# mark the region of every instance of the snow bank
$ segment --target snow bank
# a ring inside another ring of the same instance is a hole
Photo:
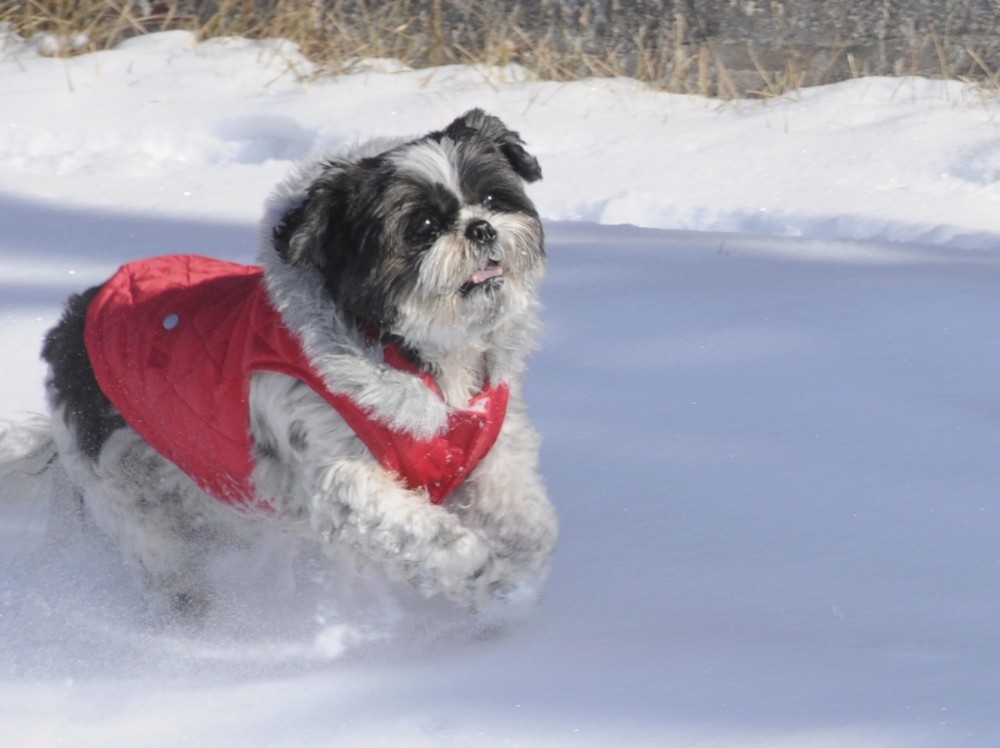
[[[629,80],[592,80],[569,84],[535,81],[516,66],[499,70],[467,67],[414,70],[361,61],[355,74],[325,79],[287,43],[223,39],[199,44],[183,31],[136,38],[114,50],[66,59],[41,58],[29,48],[8,45],[0,65],[6,116],[0,147],[0,191],[96,207],[256,221],[261,200],[294,160],[313,150],[330,150],[375,134],[403,135],[432,129],[474,105],[490,109],[521,130],[546,169],[535,195],[545,218],[675,229],[749,232],[769,235],[842,237],[983,247],[994,244],[1000,185],[1000,147],[996,130],[1000,104],[993,93],[967,84],[919,79],[871,78],[844,82],[768,100],[723,102],[657,92]]]

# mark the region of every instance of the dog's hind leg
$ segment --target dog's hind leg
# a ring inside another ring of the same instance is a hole
[[[130,429],[122,429],[108,440],[95,467],[99,480],[91,494],[85,497],[91,514],[107,533],[113,534],[121,550],[140,572],[146,583],[173,612],[190,619],[200,618],[207,611],[211,596],[210,584],[203,574],[206,554],[215,542],[215,524],[202,512],[216,504],[205,496],[189,477],[160,455]]]
[[[121,428],[107,438],[95,459],[91,459],[81,448],[73,427],[66,427],[58,408],[54,412],[55,439],[59,450],[59,460],[84,505],[86,519],[110,539],[153,596],[154,607],[188,619],[198,619],[207,610],[211,596],[210,586],[202,573],[205,555],[214,543],[215,525],[202,509],[217,503],[207,499],[197,486],[174,465],[157,453],[130,428]]]

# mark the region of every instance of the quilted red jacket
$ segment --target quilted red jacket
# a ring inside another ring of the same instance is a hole
[[[506,383],[487,387],[469,401],[468,409],[451,411],[446,432],[422,441],[378,421],[346,395],[331,392],[307,360],[299,342],[284,325],[266,297],[261,268],[185,255],[154,258],[125,265],[104,285],[87,310],[85,344],[100,387],[130,425],[159,452],[180,467],[204,489],[221,500],[236,504],[267,503],[269,498],[255,495],[252,482],[253,459],[249,423],[250,376],[257,371],[279,372],[301,380],[324,398],[346,421],[385,469],[395,473],[409,489],[425,491],[432,502],[441,504],[477,466],[496,441],[506,413],[509,392]],[[440,396],[434,380],[411,364],[397,348],[384,349],[385,362],[420,378]]]

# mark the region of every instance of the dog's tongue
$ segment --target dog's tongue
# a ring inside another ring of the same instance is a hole
[[[477,285],[485,282],[495,277],[503,276],[503,268],[499,265],[491,265],[474,273],[471,278],[471,282]]]

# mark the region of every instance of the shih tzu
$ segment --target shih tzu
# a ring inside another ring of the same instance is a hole
[[[237,265],[195,256],[160,257],[124,265],[107,283],[70,298],[66,311],[43,344],[54,453],[94,523],[111,538],[144,579],[178,609],[198,612],[211,602],[198,569],[219,528],[233,521],[276,521],[319,542],[331,555],[379,565],[389,576],[475,611],[504,600],[532,598],[545,578],[557,533],[557,521],[538,472],[539,437],[529,420],[522,391],[523,364],[538,331],[538,285],[546,266],[542,224],[523,184],[541,178],[541,169],[517,133],[481,110],[472,110],[435,132],[413,140],[376,141],[301,168],[268,200],[258,266]]]

